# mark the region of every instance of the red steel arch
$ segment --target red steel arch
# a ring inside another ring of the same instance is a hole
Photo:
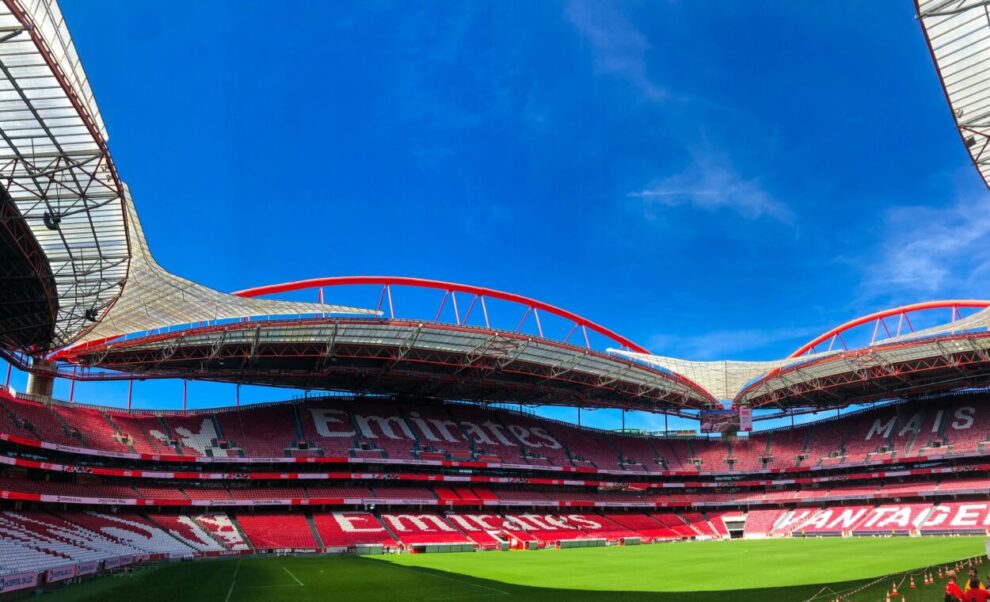
[[[368,285],[379,285],[383,287],[381,301],[387,299],[390,317],[394,317],[391,293],[391,286],[406,286],[444,291],[445,295],[437,313],[438,318],[449,295],[452,299],[458,324],[465,323],[476,302],[480,300],[487,322],[487,310],[484,305],[484,298],[496,299],[516,303],[526,307],[527,311],[520,322],[520,327],[532,312],[542,335],[542,327],[539,321],[539,310],[571,321],[575,325],[564,341],[569,338],[576,328],[589,329],[635,352],[649,354],[648,350],[629,339],[609,329],[570,311],[524,296],[488,288],[429,279],[395,276],[343,276],[310,279],[245,289],[232,294],[243,297],[256,297],[301,290],[339,286]],[[457,308],[456,293],[475,295],[462,322]],[[585,342],[590,347],[585,331]]]
[[[874,342],[880,327],[886,330],[888,336],[892,336],[884,320],[895,316],[906,322],[910,330],[914,330],[907,315],[919,311],[939,309],[952,309],[952,320],[957,319],[959,308],[983,308],[990,307],[990,300],[971,300],[945,300],[916,303],[877,312],[854,319],[832,329],[820,335],[802,346],[787,357],[794,358],[807,354],[821,343],[834,339],[842,340],[842,334],[856,327],[873,322],[875,323],[874,334]],[[901,334],[901,324],[898,324],[897,334]]]

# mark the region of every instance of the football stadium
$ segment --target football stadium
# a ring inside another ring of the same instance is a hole
[[[971,575],[987,584],[990,531],[990,299],[953,298],[882,308],[821,331],[784,357],[762,361],[698,360],[658,355],[608,325],[619,316],[586,315],[515,290],[413,276],[349,276],[346,264],[322,274],[223,293],[160,266],[144,232],[153,230],[110,152],[108,132],[66,19],[56,0],[1,0],[0,10],[0,359],[0,601],[39,595],[51,600],[471,600],[475,599],[941,601],[953,582],[968,589]],[[989,181],[990,21],[985,0],[917,0],[916,21],[931,53],[911,59],[938,76],[965,152],[983,179]],[[135,402],[135,390],[157,382],[181,383],[182,396],[149,408]],[[189,383],[222,387],[231,394],[205,406],[186,403]],[[697,425],[650,430],[625,425],[633,414]],[[588,425],[588,416],[605,410],[622,419],[615,429]],[[241,403],[241,387],[266,387],[269,401]],[[574,409],[575,420],[562,420],[540,408]],[[288,242],[296,233],[274,231],[265,236]],[[302,201],[281,210],[307,211]]]

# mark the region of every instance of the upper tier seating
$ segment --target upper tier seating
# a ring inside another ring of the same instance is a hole
[[[723,442],[718,440],[692,440],[688,442],[692,452],[691,457],[697,467],[700,462],[699,470],[706,472],[725,472],[730,470],[730,465],[725,461],[729,456],[728,446]]]
[[[168,415],[162,417],[162,421],[167,429],[167,433],[153,429],[152,435],[164,442],[175,441],[180,453],[186,455],[220,457],[236,456],[237,454],[230,452],[219,445],[220,435],[213,415],[208,413],[199,413],[187,415]]]
[[[217,412],[216,417],[224,440],[243,450],[247,456],[258,457],[284,457],[287,449],[296,447],[300,438],[293,428],[287,428],[295,423],[294,408],[290,404],[256,408],[248,407],[238,411]]]
[[[889,406],[798,427],[754,434],[732,441],[695,438],[648,438],[584,429],[519,413],[461,404],[411,403],[318,400],[211,412],[150,414],[56,404],[51,406],[10,398],[6,392],[0,392],[0,432],[71,446],[114,452],[222,457],[327,456],[369,460],[473,460],[539,467],[584,468],[608,471],[651,472],[661,471],[736,473],[795,467],[815,468],[884,462],[910,457],[990,453],[990,407],[978,395]]]
[[[781,429],[762,435],[757,435],[754,439],[758,440],[769,439],[769,460],[765,467],[774,469],[808,465],[808,460],[802,460],[799,456],[805,453],[805,444],[813,429],[813,426],[799,426],[791,429]]]
[[[612,443],[618,452],[625,470],[636,472],[655,472],[663,469],[662,464],[658,463],[657,453],[649,438],[636,436],[613,436]]]
[[[132,451],[131,447],[125,443],[100,410],[78,406],[70,407],[53,405],[50,410],[57,415],[62,424],[70,425],[73,430],[77,432],[82,446],[91,448],[122,452],[128,452]]]
[[[611,437],[603,437],[599,433],[573,427],[560,423],[539,423],[529,422],[522,425],[531,430],[535,428],[542,428],[551,434],[551,436],[563,446],[564,457],[568,451],[573,466],[591,466],[599,469],[614,470],[623,470],[620,460],[618,451],[611,443]],[[526,440],[544,444],[536,452],[547,457],[547,441],[541,440],[534,440],[534,437],[523,435]],[[556,451],[551,452],[555,465],[567,466],[566,459]]]
[[[47,406],[33,402],[20,401],[8,406],[14,416],[14,421],[20,425],[20,431],[16,434],[52,443],[78,447],[83,447],[83,441],[78,435],[74,436],[70,434],[61,418]],[[81,429],[73,425],[73,431],[77,432]]]
[[[130,415],[122,412],[108,413],[109,419],[117,428],[121,434],[130,444],[136,452],[149,454],[172,455],[176,454],[177,450],[167,442],[167,437],[164,436],[165,428],[157,416],[146,414],[134,414]]]
[[[475,460],[472,444],[445,406],[421,405],[410,408],[400,408],[407,422],[417,433],[421,459],[425,454],[438,454],[446,459],[465,461]]]
[[[448,409],[451,415],[460,426],[465,437],[472,445],[478,455],[492,458],[496,462],[512,464],[524,464],[528,463],[522,458],[522,451],[516,438],[509,433],[507,428],[499,419],[499,414],[486,411],[482,409],[467,405],[459,406],[451,405]]]

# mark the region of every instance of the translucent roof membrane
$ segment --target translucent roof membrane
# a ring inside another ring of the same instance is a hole
[[[132,253],[127,286],[114,306],[101,321],[81,337],[80,342],[88,342],[182,325],[195,325],[239,318],[260,317],[291,317],[342,314],[377,316],[379,311],[345,306],[239,297],[215,290],[168,272],[157,264],[149,248],[134,205],[125,186],[125,206]]]
[[[957,126],[975,165],[990,186],[990,13],[986,0],[917,0],[918,12],[939,74]]]
[[[5,188],[47,258],[54,276],[58,304],[53,347],[72,341],[108,310],[121,292],[128,273],[129,252],[120,185],[106,147],[106,131],[57,4],[50,0],[13,1],[0,4],[0,183]]]

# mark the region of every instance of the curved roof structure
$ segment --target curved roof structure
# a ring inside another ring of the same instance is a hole
[[[279,321],[243,322],[132,339],[109,344],[82,345],[66,352],[65,360],[128,373],[131,378],[175,377],[312,389],[335,389],[363,393],[386,393],[480,401],[502,401],[548,405],[577,405],[671,412],[714,407],[718,403],[699,386],[682,377],[652,367],[569,344],[520,333],[470,326],[392,319],[313,318],[294,322]]]
[[[388,276],[344,276],[306,280],[252,288],[232,293],[237,296],[250,298],[293,291],[315,288],[322,290],[327,287],[361,285],[383,285],[383,296],[387,295],[390,315],[395,317],[391,291],[393,287],[400,286],[438,290],[446,293],[437,314],[438,318],[449,295],[457,324],[466,324],[479,299],[486,328],[490,325],[485,299],[494,299],[510,302],[527,308],[519,326],[532,314],[537,327],[539,336],[543,336],[539,311],[560,317],[573,323],[573,327],[563,342],[567,342],[579,327],[582,331],[586,346],[590,348],[587,331],[592,331],[620,344],[625,348],[643,354],[649,353],[646,349],[629,339],[601,325],[575,313],[535,299],[516,294],[484,287],[420,278]],[[457,306],[457,293],[469,295],[471,300],[462,317]]]
[[[682,375],[697,383],[717,398],[755,407],[802,408],[819,408],[984,384],[982,359],[990,331],[990,300],[950,300],[914,304],[870,314],[847,322],[816,337],[785,358],[767,361],[692,361],[612,349],[610,353],[636,359]],[[915,330],[910,317],[916,312],[951,309],[950,321],[932,327]],[[872,327],[873,337],[864,347],[848,347],[842,336],[859,327]],[[960,308],[978,308],[977,312],[965,317],[958,313]]]
[[[959,132],[975,166],[990,187],[990,15],[986,0],[916,0],[916,8],[947,99]]]
[[[731,400],[745,385],[786,364],[788,360],[754,361],[730,361],[726,360],[708,361],[695,361],[669,357],[638,353],[622,350],[610,349],[611,353],[643,362],[684,376],[697,383],[716,398],[722,400]]]
[[[482,401],[507,401],[552,405],[579,405],[673,412],[718,406],[718,402],[696,382],[658,366],[593,350],[587,331],[592,331],[628,348],[646,351],[633,342],[577,314],[523,296],[481,287],[417,278],[362,276],[329,278],[267,286],[237,293],[245,303],[278,303],[254,297],[319,287],[335,286],[382,285],[379,307],[387,301],[388,319],[310,317],[293,321],[241,321],[189,328],[125,339],[94,340],[59,351],[55,358],[144,378],[163,377],[195,378],[242,383],[444,397]],[[401,286],[444,292],[434,319],[427,320],[397,317],[392,288]],[[573,324],[568,335],[554,338],[545,333],[543,323],[551,315]],[[489,305],[494,299],[511,303],[522,317],[518,319],[503,307],[497,316],[489,316]],[[536,334],[520,330],[528,319],[535,325]],[[507,319],[511,326],[499,328],[495,323]],[[454,320],[445,319],[445,305]]]
[[[79,339],[77,344],[111,340],[121,336],[138,334],[175,327],[210,324],[220,321],[265,317],[280,317],[284,319],[294,319],[304,316],[321,316],[329,314],[365,315],[370,316],[379,315],[380,311],[336,305],[294,302],[249,298],[229,294],[214,290],[168,272],[158,265],[151,253],[129,191],[125,190],[125,205],[132,250],[128,285],[111,311]]]
[[[831,353],[820,359],[794,363],[775,370],[747,386],[737,394],[734,404],[755,407],[778,407],[827,408],[887,399],[905,398],[949,390],[987,385],[990,380],[990,334],[984,329],[978,332],[950,333],[869,347],[857,350]]]

